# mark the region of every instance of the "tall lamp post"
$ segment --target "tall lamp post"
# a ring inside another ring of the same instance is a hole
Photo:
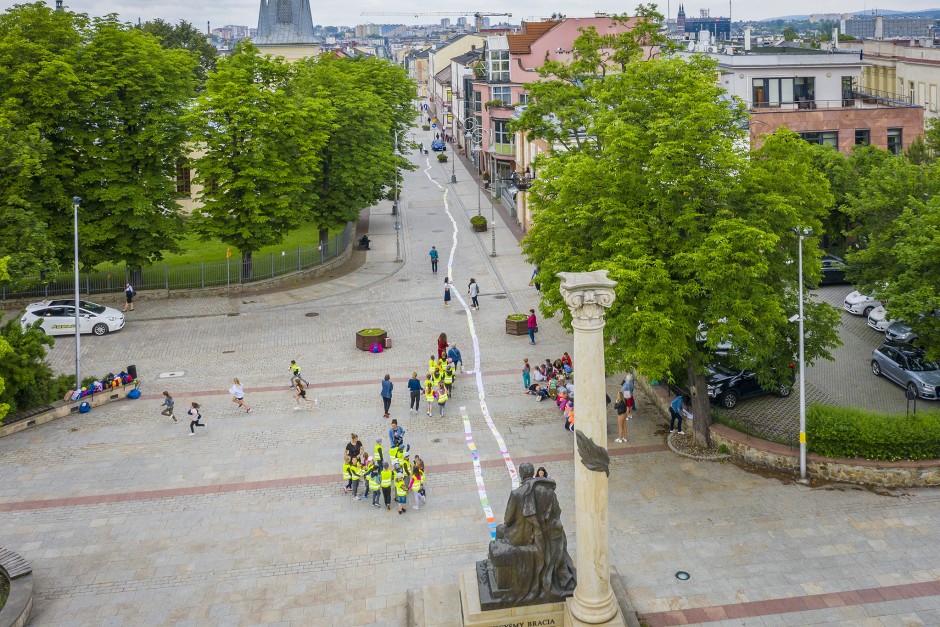
[[[799,383],[800,405],[799,432],[800,454],[800,482],[807,482],[806,463],[806,420],[804,334],[803,269],[802,240],[813,233],[811,228],[797,230],[798,240],[798,270],[799,276],[798,295],[799,301],[798,322],[799,344]]]
[[[75,329],[75,364],[76,390],[81,390],[80,351],[80,308],[79,279],[79,255],[78,232],[78,211],[81,201],[81,197],[75,196],[73,199],[73,224],[74,246],[74,287]]]
[[[396,131],[395,136],[395,150],[394,154],[395,162],[395,176],[394,199],[392,211],[392,215],[395,216],[396,250],[396,255],[395,262],[401,261],[401,247],[400,243],[401,223],[401,218],[398,210],[399,198],[399,187],[398,182],[399,170],[398,166],[399,150],[399,144],[398,139],[401,131]]]
[[[494,158],[493,162],[494,166],[494,172],[493,176],[496,184],[496,188],[491,206],[491,247],[491,257],[496,257],[495,216],[495,203],[500,201],[501,195],[499,172]]]
[[[452,146],[453,155],[452,164],[452,168],[451,183],[455,185],[457,181],[455,173],[455,167],[457,155],[456,145],[456,141],[454,141],[454,146]],[[458,119],[454,124],[452,139],[457,137],[457,130],[460,123]]]

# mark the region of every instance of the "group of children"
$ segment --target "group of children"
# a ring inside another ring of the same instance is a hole
[[[548,359],[533,370],[527,358],[523,360],[522,380],[527,394],[536,396],[538,403],[547,399],[553,399],[564,417],[564,427],[570,431],[574,431],[574,398],[573,363],[569,353],[565,352],[561,357],[553,362]]]
[[[411,458],[410,445],[404,444],[404,429],[398,426],[397,421],[393,420],[390,432],[390,447],[386,458],[382,437],[376,439],[372,457],[358,441],[358,436],[353,434],[344,454],[343,478],[346,482],[343,494],[352,494],[355,500],[364,501],[372,494],[372,507],[381,507],[379,501],[381,496],[387,510],[390,510],[393,491],[399,515],[406,513],[408,493],[412,492],[414,496],[413,509],[417,510],[422,503],[426,503],[426,472],[423,460],[416,454]],[[364,483],[364,495],[359,495],[359,483]]]
[[[447,401],[453,394],[453,388],[457,375],[457,367],[452,358],[444,356],[436,357],[432,354],[429,359],[428,366],[428,372],[422,384],[422,389],[427,405],[427,415],[432,417],[434,404],[438,406],[440,416],[444,416]],[[417,413],[417,407],[413,408]],[[413,377],[417,376],[416,372]]]

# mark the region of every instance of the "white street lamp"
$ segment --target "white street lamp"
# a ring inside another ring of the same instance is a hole
[[[76,195],[73,199],[73,223],[74,245],[74,287],[75,329],[75,362],[76,390],[81,390],[80,351],[80,305],[79,282],[79,260],[78,227],[78,210],[82,199]]]
[[[800,482],[808,483],[806,469],[806,415],[805,382],[804,333],[803,261],[802,252],[802,242],[804,238],[812,234],[812,229],[806,228],[798,231],[798,264],[799,282],[798,289],[799,305],[798,322],[799,344],[799,384],[800,406],[799,438],[800,448]]]
[[[395,184],[394,201],[391,215],[395,216],[396,248],[396,255],[395,262],[401,261],[401,246],[400,242],[401,226],[401,218],[398,210],[399,196],[398,175],[399,177],[398,158],[399,136],[402,131],[396,131],[395,136],[395,151],[394,155],[396,167],[395,168]]]

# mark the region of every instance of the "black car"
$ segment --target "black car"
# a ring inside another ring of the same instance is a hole
[[[787,397],[792,393],[793,371],[793,364],[789,364],[790,374],[790,382],[770,388],[763,387],[758,380],[756,373],[746,369],[733,368],[714,363],[707,366],[707,388],[709,397],[712,403],[717,404],[726,409],[733,409],[741,399],[772,393],[782,397]]]
[[[848,282],[846,279],[846,265],[843,259],[834,255],[822,255],[821,261],[822,267],[821,285],[827,285],[844,284]]]

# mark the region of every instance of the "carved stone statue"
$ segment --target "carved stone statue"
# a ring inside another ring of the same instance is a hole
[[[567,550],[567,540],[560,519],[561,510],[555,492],[556,482],[549,478],[534,478],[534,465],[527,462],[518,467],[522,484],[512,491],[507,504],[504,523],[497,526],[496,539],[489,544],[489,560],[477,562],[477,569],[481,606],[485,610],[562,601],[573,594],[576,583],[574,566]]]

